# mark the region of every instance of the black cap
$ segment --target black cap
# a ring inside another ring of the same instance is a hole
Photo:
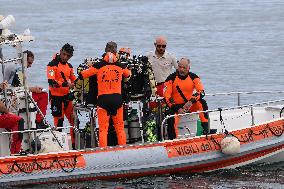
[[[74,50],[73,46],[68,43],[66,43],[62,48],[62,49],[60,50],[65,51],[71,55],[73,55]]]

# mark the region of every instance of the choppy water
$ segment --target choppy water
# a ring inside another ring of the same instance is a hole
[[[40,0],[19,0],[15,1],[9,0],[0,0],[0,13],[6,16],[11,13],[16,19],[16,25],[11,29],[17,33],[22,33],[25,28],[29,28],[36,39],[33,43],[25,44],[24,49],[29,49],[35,52],[36,62],[29,71],[29,77],[30,85],[40,85],[47,88],[45,73],[45,67],[54,53],[59,51],[62,45],[68,42],[74,45],[76,50],[71,62],[75,67],[79,65],[85,57],[96,57],[102,53],[106,42],[112,40],[117,42],[120,47],[128,46],[132,48],[133,54],[142,54],[153,49],[154,38],[158,35],[165,35],[168,39],[168,51],[175,53],[177,57],[186,56],[192,60],[192,71],[200,76],[208,93],[232,91],[273,90],[284,90],[284,32],[284,1],[280,0],[205,0],[201,1],[187,0],[157,0],[153,1],[143,0],[98,0],[94,1],[86,0]],[[116,188],[139,188],[284,188],[283,167],[272,170],[267,168],[261,169],[246,169],[215,173],[179,176],[148,177],[130,180],[88,182],[68,184],[57,184],[41,187],[46,188]],[[221,99],[218,101],[232,104],[229,100],[225,101]],[[209,107],[217,106],[209,101]],[[260,98],[249,98],[246,102]],[[266,100],[272,96],[265,96]]]

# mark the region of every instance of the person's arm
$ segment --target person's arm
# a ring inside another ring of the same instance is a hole
[[[79,77],[79,79],[82,79],[90,77],[93,75],[97,74],[97,70],[98,72],[97,68],[96,68],[92,66],[92,67],[89,68],[80,72]]]
[[[196,76],[193,80],[194,85],[196,92],[197,93],[194,93],[191,97],[191,101],[194,102],[198,101],[199,100],[205,96],[204,88],[202,83],[199,77],[196,74]]]
[[[175,113],[179,113],[180,114],[185,113],[184,109],[182,104],[176,104],[173,98],[172,98],[175,78],[176,77],[176,73],[172,73],[166,80],[164,86],[164,91],[163,95],[165,99],[166,103]]]
[[[41,93],[43,88],[41,87],[35,86],[33,87],[29,87],[29,90],[34,93]]]
[[[51,63],[47,66],[47,75],[49,86],[54,87],[59,87],[61,86],[63,82],[62,81],[61,85],[58,83],[60,82],[55,79],[56,77],[57,67],[55,66],[50,65]]]
[[[131,71],[129,69],[125,68],[124,70],[123,68],[123,74],[124,80],[125,82],[129,80],[131,76]]]
[[[171,77],[175,77],[174,73],[173,75],[172,73],[166,80],[164,86],[164,91],[163,95],[165,99],[166,103],[174,112],[179,113],[186,113],[183,110],[182,106],[178,104],[175,104],[174,99],[172,97],[172,93],[173,83],[174,79]]]
[[[74,73],[73,67],[71,67],[69,79],[67,80],[67,84],[69,88],[73,88],[75,86],[75,82],[77,79]]]
[[[0,103],[0,112],[3,113],[9,113],[9,112],[5,105],[1,100]]]
[[[75,76],[73,68],[72,69],[71,68],[70,79],[73,84],[75,80],[76,82],[77,77]]]
[[[168,106],[169,107],[171,108],[174,103],[171,97],[172,95],[172,80],[169,80],[167,79],[164,84],[164,91],[163,95],[166,103]]]

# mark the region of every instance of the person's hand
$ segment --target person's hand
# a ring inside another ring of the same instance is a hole
[[[8,84],[9,83],[5,80],[4,82],[0,84],[0,89],[4,89],[7,88]]]
[[[179,108],[178,113],[178,114],[182,114],[186,113],[186,110],[185,112],[183,108]]]
[[[36,86],[34,87],[30,87],[30,91],[36,93],[41,93],[43,88],[41,87]]]
[[[68,83],[67,83],[69,88],[73,88],[75,85],[75,84],[68,81]]]

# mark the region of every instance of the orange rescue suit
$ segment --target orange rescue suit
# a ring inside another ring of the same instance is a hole
[[[121,92],[121,86],[123,78],[128,78],[131,74],[130,70],[127,69],[125,65],[119,63],[115,54],[108,52],[103,56],[103,60],[99,63],[95,64],[90,68],[81,72],[78,78],[86,78],[95,75],[97,76],[98,90],[97,113],[98,117],[99,129],[99,146],[103,147],[107,146],[107,136],[109,124],[109,118],[111,115],[117,135],[119,145],[123,145],[126,144],[126,137],[124,129],[123,114],[123,104]]]
[[[205,94],[204,92],[204,88],[199,77],[195,73],[189,72],[187,76],[180,76],[177,72],[172,74],[167,78],[165,82],[164,95],[165,100],[167,104],[174,113],[178,113],[179,108],[183,108],[183,106],[186,102],[190,101],[193,103],[187,111],[189,112],[204,111],[208,109],[206,101],[202,99]],[[203,128],[207,134],[208,131],[208,113],[200,113],[199,116],[202,123]],[[177,123],[178,125],[179,117],[177,115],[174,123],[175,137],[169,139],[177,138],[176,137],[178,134]]]
[[[47,75],[49,86],[49,90],[51,95],[54,96],[65,96],[69,94],[70,90],[67,84],[67,81],[71,81],[73,84],[76,79],[76,77],[74,74],[73,68],[71,64],[67,62],[68,63],[62,63],[61,64],[59,55],[55,55],[54,59],[48,64],[47,69]]]
[[[73,68],[71,64],[67,62],[65,63],[61,63],[60,60],[60,56],[56,53],[53,60],[48,64],[47,69],[47,76],[49,85],[49,89],[51,105],[51,111],[54,118],[54,125],[57,127],[62,127],[63,125],[64,119],[64,115],[66,116],[70,124],[70,125],[74,126],[74,122],[72,114],[73,114],[73,109],[72,98],[70,98],[70,90],[68,86],[68,82],[74,83],[75,79],[76,81],[76,77],[74,74]],[[73,145],[74,145],[74,133],[73,128],[70,128],[70,133]]]

